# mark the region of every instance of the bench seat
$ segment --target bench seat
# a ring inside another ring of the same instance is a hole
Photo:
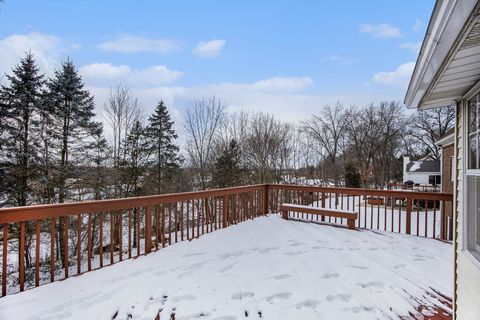
[[[323,216],[327,216],[339,218],[343,218],[347,219],[347,224],[349,229],[355,229],[355,221],[359,215],[353,211],[334,209],[323,208],[301,205],[284,203],[280,206],[280,210],[283,218],[288,220],[288,212],[297,212],[310,214],[314,214]]]

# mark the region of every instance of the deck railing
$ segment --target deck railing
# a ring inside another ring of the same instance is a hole
[[[445,240],[451,240],[453,227],[452,218],[448,213],[452,213],[453,199],[452,194],[433,192],[423,192],[392,190],[383,190],[348,188],[339,188],[292,185],[269,185],[269,206],[274,211],[278,211],[279,206],[283,203],[289,203],[307,205],[324,208],[330,208],[358,212],[358,217],[356,224],[356,228],[362,228],[402,233]],[[346,219],[313,216],[305,214],[294,213],[292,218],[327,221],[335,223],[346,224]]]
[[[38,286],[42,283],[51,282],[114,264],[119,261],[149,253],[176,242],[197,238],[202,235],[263,214],[267,211],[266,206],[267,184],[251,186],[131,198],[9,208],[0,209],[0,226],[3,226],[2,255],[2,297],[9,292],[22,291],[26,288]],[[33,258],[29,255],[34,251]]]
[[[417,192],[316,187],[312,186],[262,184],[250,186],[131,198],[10,208],[0,209],[0,222],[2,275],[1,280],[2,296],[107,266],[126,259],[138,257],[177,242],[194,239],[204,234],[271,212],[278,212],[279,205],[284,202],[355,211],[359,213],[357,228],[376,229],[446,239],[450,233],[451,225],[445,212],[452,203],[452,194]],[[345,223],[340,220],[297,214],[293,218]]]

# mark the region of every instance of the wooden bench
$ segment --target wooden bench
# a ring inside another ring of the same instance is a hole
[[[297,212],[310,214],[314,214],[323,216],[327,216],[347,219],[347,224],[349,229],[355,229],[355,222],[358,216],[356,212],[352,211],[333,209],[323,208],[308,206],[292,204],[287,204],[285,203],[280,206],[280,210],[283,218],[288,220],[288,212]]]

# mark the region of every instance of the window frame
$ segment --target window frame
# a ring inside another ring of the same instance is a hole
[[[480,222],[476,219],[480,219],[478,216],[474,216],[474,230],[473,234],[470,234],[469,223],[472,219],[467,212],[468,206],[468,200],[467,181],[469,176],[480,177],[480,150],[477,148],[477,165],[477,169],[469,169],[470,161],[470,134],[476,134],[477,136],[477,147],[480,148],[480,142],[478,141],[480,136],[480,106],[477,106],[477,111],[476,115],[477,119],[477,131],[474,133],[469,133],[470,123],[470,115],[469,102],[474,98],[478,98],[477,103],[480,103],[480,82],[478,82],[464,97],[461,102],[462,108],[462,122],[463,150],[462,154],[463,172],[462,183],[463,187],[462,226],[463,237],[461,246],[463,251],[467,252],[476,265],[480,268],[480,243],[475,242],[480,232]],[[473,245],[474,249],[472,249],[472,241]]]

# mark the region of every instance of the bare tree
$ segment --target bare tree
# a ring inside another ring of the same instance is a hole
[[[204,98],[193,101],[191,107],[187,112],[185,122],[185,129],[188,136],[187,147],[187,151],[192,165],[198,173],[198,177],[202,188],[206,190],[214,159],[214,154],[213,150],[215,138],[222,123],[225,117],[225,110],[226,106],[219,100],[214,97],[207,99]]]
[[[112,131],[112,141],[113,165],[114,177],[113,182],[115,186],[114,194],[115,198],[121,196],[122,190],[120,183],[120,164],[125,160],[126,152],[123,145],[133,125],[140,115],[140,109],[138,105],[138,100],[131,95],[129,88],[118,85],[117,87],[110,89],[109,97],[107,102],[104,106],[105,116],[106,120]]]
[[[338,185],[339,181],[339,171],[336,165],[337,158],[341,153],[346,131],[348,115],[341,103],[337,102],[334,106],[327,105],[322,108],[319,115],[315,115],[309,120],[303,122],[303,130],[319,143],[327,155],[327,159],[330,163],[332,168],[335,185]]]
[[[251,172],[257,183],[265,183],[277,181],[281,180],[282,162],[285,156],[290,153],[289,146],[286,142],[291,129],[290,125],[283,124],[277,120],[271,115],[259,113],[255,113],[252,117],[249,123],[249,130],[245,148],[245,153],[247,165]]]
[[[449,130],[453,128],[455,120],[455,111],[453,107],[448,108],[438,108],[417,112],[413,117],[411,122],[412,124],[410,132],[410,135],[416,139],[425,153],[430,155],[439,160],[439,151],[434,143],[445,135]]]

